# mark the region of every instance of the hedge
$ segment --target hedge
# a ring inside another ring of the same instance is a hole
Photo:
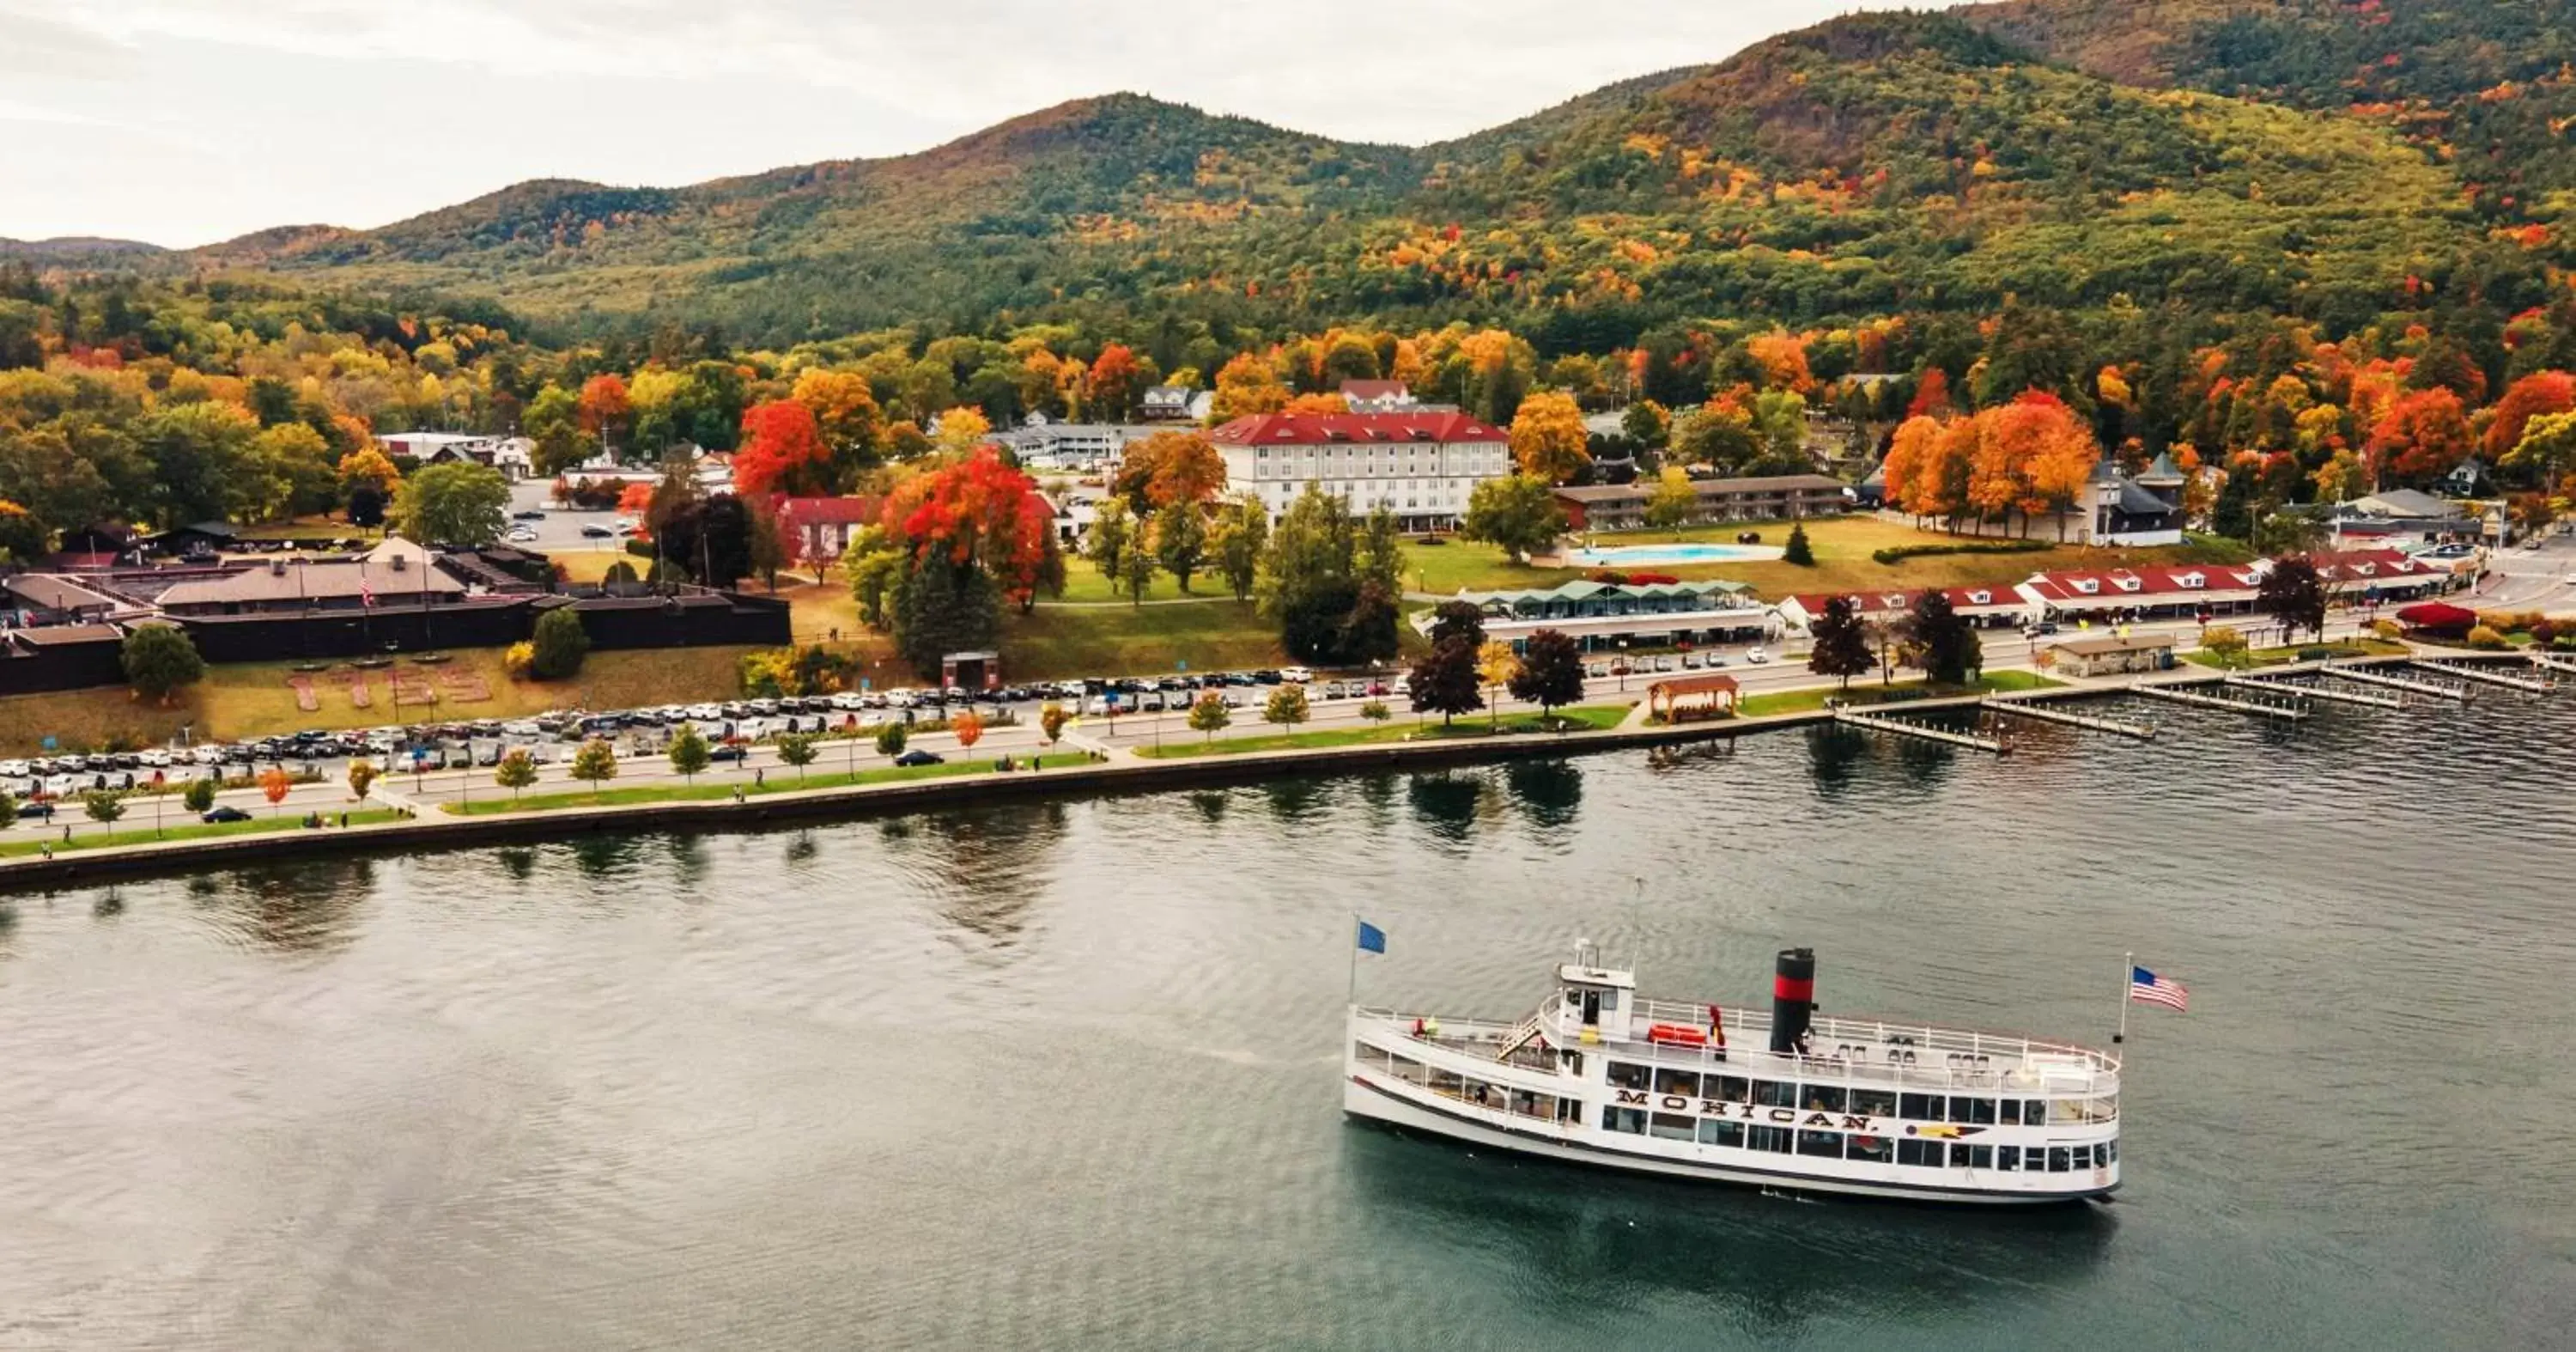
[[[1890,565],[1913,558],[1960,555],[1985,555],[2044,552],[2057,547],[2049,542],[2036,540],[1992,540],[1948,544],[1893,547],[1875,550],[1872,555],[1874,561],[1883,565]]]

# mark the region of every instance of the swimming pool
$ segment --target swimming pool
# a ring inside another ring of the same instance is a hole
[[[1587,567],[1623,567],[1659,564],[1692,564],[1725,562],[1774,561],[1783,555],[1780,547],[1709,543],[1673,543],[1668,544],[1579,549],[1571,551],[1565,556],[1571,565]]]

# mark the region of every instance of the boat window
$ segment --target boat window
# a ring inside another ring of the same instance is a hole
[[[1806,1109],[1836,1112],[1846,1111],[1847,1095],[1844,1086],[1807,1084],[1802,1086],[1801,1092],[1803,1105]]]
[[[1752,1126],[1748,1132],[1748,1144],[1753,1150],[1788,1154],[1792,1148],[1793,1129],[1765,1126]]]
[[[2094,1097],[2083,1101],[2088,1121],[2098,1123],[2116,1120],[2118,1109],[2117,1095],[2107,1095]]]
[[[1612,1087],[1639,1090],[1649,1089],[1651,1080],[1651,1069],[1641,1064],[1611,1061],[1607,1069],[1607,1080]]]
[[[1469,1079],[1463,1081],[1460,1097],[1479,1106],[1490,1107],[1501,1107],[1504,1091],[1480,1081]]]
[[[1700,1092],[1700,1076],[1693,1072],[1659,1067],[1655,1073],[1655,1091],[1659,1094],[1697,1097]]]
[[[1953,1096],[1949,1101],[1949,1120],[1955,1122],[1992,1125],[1997,1121],[1996,1101],[1987,1099]]]
[[[1463,1083],[1462,1077],[1455,1071],[1437,1067],[1432,1067],[1429,1072],[1428,1085],[1434,1092],[1457,1097],[1462,1093]]]
[[[1797,1102],[1795,1085],[1788,1082],[1757,1081],[1752,1084],[1755,1104],[1766,1106],[1794,1108]]]
[[[1689,1116],[1656,1112],[1651,1119],[1650,1135],[1660,1139],[1690,1141],[1695,1140],[1697,1119]]]
[[[1881,1163],[1889,1163],[1894,1161],[1894,1142],[1888,1137],[1862,1134],[1851,1134],[1846,1141],[1846,1158],[1851,1160]]]
[[[2046,1152],[2044,1147],[2028,1147],[2024,1152],[2024,1172],[2044,1172],[2046,1165]]]
[[[1699,1121],[1697,1128],[1698,1139],[1701,1144],[1740,1147],[1744,1144],[1744,1123],[1713,1118],[1704,1118]]]
[[[2019,1125],[2021,1118],[2021,1100],[2006,1099],[2000,1102],[2000,1121],[2006,1125]]]
[[[1996,1166],[1999,1171],[2018,1172],[2020,1167],[2021,1147],[2005,1146],[1997,1149],[1996,1158]]]
[[[1749,1102],[1750,1082],[1747,1078],[1734,1076],[1713,1075],[1706,1078],[1704,1085],[1704,1096],[1735,1104]]]
[[[2025,1100],[2023,1106],[2022,1121],[2024,1125],[2036,1126],[2046,1121],[2046,1100]]]
[[[1850,1092],[1850,1111],[1860,1115],[1892,1117],[1897,1115],[1897,1094],[1893,1091],[1854,1088]]]
[[[1843,1133],[1832,1131],[1805,1130],[1798,1133],[1796,1152],[1803,1156],[1840,1159],[1843,1155]]]
[[[1396,1077],[1418,1085],[1425,1081],[1425,1068],[1422,1063],[1403,1056],[1390,1056],[1390,1070]]]
[[[1944,1121],[1945,1101],[1943,1096],[1908,1093],[1901,1096],[1900,1105],[1900,1116],[1908,1119],[1924,1121]]]
[[[1938,1167],[1944,1162],[1942,1142],[1916,1139],[1901,1139],[1896,1142],[1896,1162],[1901,1165],[1929,1167]]]
[[[1951,1167],[1970,1168],[1993,1168],[1994,1147],[1953,1143],[1949,1148],[1949,1163]]]
[[[1606,1131],[1634,1134],[1643,1134],[1646,1127],[1646,1114],[1643,1110],[1605,1105],[1602,1112],[1601,1126]]]
[[[1561,1098],[1556,1101],[1556,1120],[1561,1124],[1580,1124],[1582,1100],[1572,1098]]]
[[[1369,1068],[1383,1071],[1389,1066],[1390,1054],[1381,1048],[1363,1042],[1355,1044],[1354,1055],[1359,1063]]]
[[[2066,1147],[2049,1147],[2048,1152],[2048,1171],[2053,1172],[2068,1172],[2071,1167],[2071,1150]]]
[[[1513,1090],[1510,1096],[1509,1111],[1518,1115],[1547,1120],[1555,1118],[1557,1114],[1557,1100],[1555,1096],[1524,1090]]]
[[[2116,1138],[2102,1143],[2100,1148],[2104,1153],[2103,1158],[2105,1164],[2116,1163],[2118,1158]]]

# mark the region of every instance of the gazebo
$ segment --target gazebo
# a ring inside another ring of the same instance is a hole
[[[1735,678],[1725,674],[1707,674],[1654,682],[1647,691],[1650,716],[1672,724],[1734,716],[1741,688]]]
[[[2402,608],[2395,613],[2400,623],[2428,633],[2454,635],[2464,633],[2478,622],[2476,613],[2469,609],[2441,602],[2426,602]]]

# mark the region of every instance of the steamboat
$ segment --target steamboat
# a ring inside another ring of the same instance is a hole
[[[1354,1005],[1349,1009],[1345,1109],[1351,1115],[1483,1146],[1638,1172],[1809,1193],[1961,1204],[2024,1205],[2106,1199],[2120,1186],[2117,1055],[2016,1036],[1816,1014],[1813,950],[1779,952],[1769,1011],[1638,999],[1633,971],[1605,967],[1597,950],[1578,943],[1574,961],[1557,967],[1557,990],[1530,1016],[1513,1025]]]

